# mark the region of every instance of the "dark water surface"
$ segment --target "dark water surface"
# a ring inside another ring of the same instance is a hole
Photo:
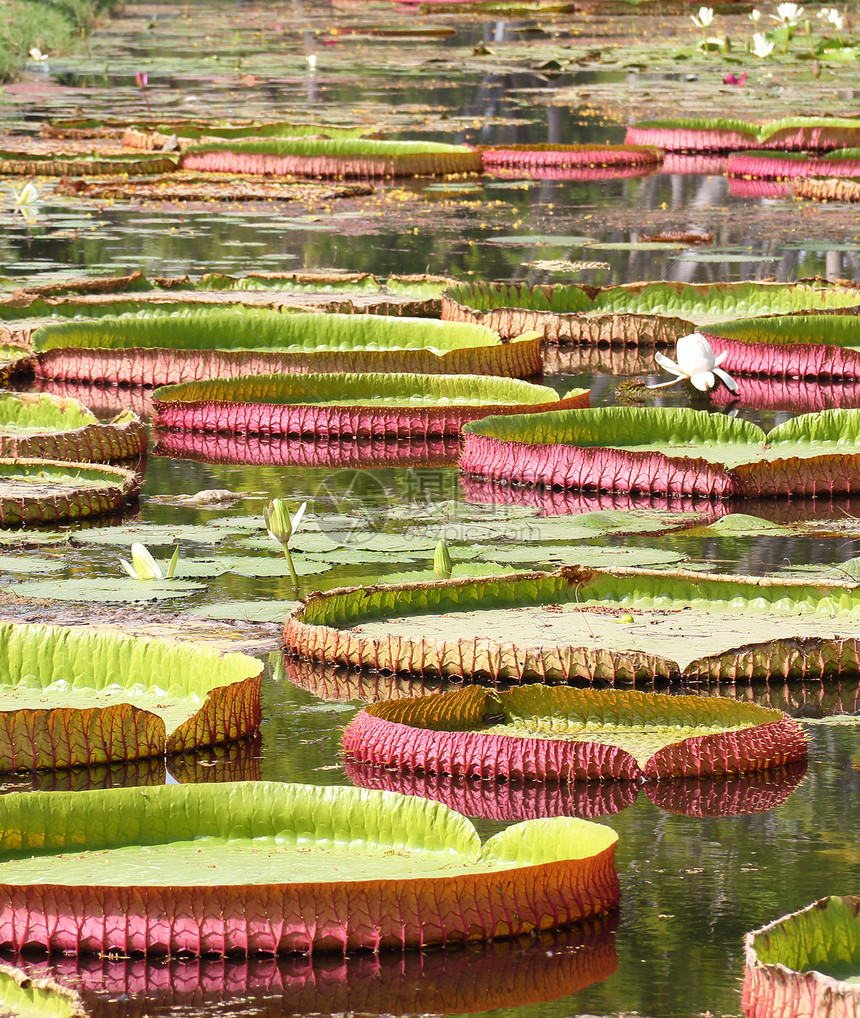
[[[100,997],[105,1014],[448,1013],[491,1009],[527,1018],[614,1014],[698,1016],[739,1014],[743,934],[823,895],[857,893],[860,880],[860,728],[826,718],[860,710],[856,681],[714,690],[771,704],[812,720],[809,769],[728,786],[674,785],[660,794],[637,788],[517,788],[494,784],[424,791],[465,803],[484,837],[520,817],[561,811],[594,817],[619,831],[618,864],[623,892],[620,914],[608,923],[534,941],[402,957],[234,962],[58,960],[54,971]],[[661,278],[698,282],[771,277],[787,281],[816,273],[857,278],[860,255],[856,217],[829,207],[799,210],[785,199],[738,199],[721,176],[658,174],[647,178],[591,182],[473,179],[384,183],[371,198],[308,205],[190,206],[76,202],[45,189],[39,219],[29,227],[3,209],[0,258],[7,288],[31,281],[142,270],[148,275],[342,268],[377,274],[431,272],[463,278],[612,283]],[[42,119],[76,114],[127,117],[145,112],[133,74],[148,71],[152,106],[158,114],[376,121],[392,136],[490,143],[622,141],[624,108],[596,109],[586,93],[591,87],[651,81],[646,72],[576,70],[434,68],[435,52],[572,30],[564,18],[501,22],[451,14],[425,17],[398,9],[211,3],[189,5],[148,4],[111,23],[83,50],[31,75],[49,74],[66,89],[6,95],[0,113],[7,130],[31,133]],[[214,465],[149,456],[138,521],[191,524],[256,513],[271,494],[310,502],[309,517],[394,535],[441,503],[461,505],[466,497],[455,467],[274,467]],[[356,689],[354,677],[285,673],[277,656],[268,662],[261,741],[207,758],[57,779],[66,786],[258,777],[323,784],[346,782],[339,739],[359,700],[391,693],[384,682]],[[601,543],[667,547],[719,571],[774,572],[799,565],[840,563],[860,554],[860,538],[722,537],[605,538]],[[178,610],[235,599],[278,600],[292,597],[284,579],[228,576],[208,581],[205,593],[165,606]],[[617,374],[574,359],[555,361],[547,384],[590,386],[596,403],[613,402]],[[392,554],[384,563],[369,556],[303,582],[305,590],[377,579],[382,571],[428,565]],[[847,500],[837,505],[779,503],[742,509],[775,519],[860,517],[860,504]],[[120,548],[68,548],[62,576],[113,574]],[[217,487],[247,494],[232,510],[195,510],[153,500]],[[712,232],[713,245],[640,245],[645,228]],[[93,390],[80,396],[105,414],[142,398],[139,394]],[[369,30],[406,25],[454,30],[437,38],[392,38]],[[791,410],[750,407],[738,412],[768,428],[791,416]],[[588,264],[560,275],[545,266],[556,260]],[[648,361],[620,373],[659,376]],[[578,100],[553,101],[573,88],[584,92]],[[660,398],[665,403],[686,403],[680,391]],[[207,550],[184,541],[183,556]],[[316,73],[306,63],[311,52],[320,57]]]

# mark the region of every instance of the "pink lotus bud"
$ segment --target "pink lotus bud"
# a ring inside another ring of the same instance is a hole
[[[136,83],[139,88],[143,89],[147,86],[148,82],[148,74],[143,72],[137,71],[135,77]]]

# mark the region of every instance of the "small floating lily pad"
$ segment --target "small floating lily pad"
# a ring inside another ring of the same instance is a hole
[[[188,614],[215,620],[234,620],[252,623],[282,623],[289,611],[299,602],[287,600],[248,600],[246,601],[224,601],[216,604],[200,605],[188,610]]]
[[[162,580],[137,580],[123,575],[112,578],[73,577],[68,579],[18,582],[9,586],[8,591],[17,597],[53,601],[62,601],[104,603],[125,603],[183,598],[205,589],[205,585],[180,579]]]

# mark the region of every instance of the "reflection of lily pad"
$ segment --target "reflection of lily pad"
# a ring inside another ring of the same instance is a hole
[[[566,997],[610,976],[619,968],[614,939],[617,917],[611,916],[550,933],[471,946],[469,950],[411,951],[382,951],[371,959],[373,978],[367,978],[368,957],[361,953],[346,954],[333,971],[330,952],[296,955],[268,962],[269,979],[260,980],[260,959],[255,956],[199,959],[173,958],[167,967],[161,959],[87,957],[86,962],[56,954],[46,958],[16,958],[17,969],[0,968],[0,1006],[13,1012],[20,1001],[45,1000],[38,1013],[46,1018],[71,1018],[72,1006],[63,1011],[62,998],[68,992],[82,1014],[87,1003],[106,998],[113,1000],[146,999],[148,1011],[167,1011],[177,1016],[204,1008],[257,1014],[266,1010],[287,1013],[300,1005],[304,1013],[318,1015],[367,1014],[442,1014],[456,999],[459,1012],[471,1013],[523,1006]],[[44,995],[34,992],[47,976],[53,984]],[[14,989],[25,979],[29,990],[21,994]]]
[[[115,602],[120,603],[159,600],[187,597],[196,592],[205,589],[205,585],[179,579],[143,581],[120,576],[114,578],[92,578],[76,577],[64,580],[29,581],[16,583],[9,586],[9,592],[19,597],[46,600],[103,603]]]
[[[617,903],[619,891],[613,858],[617,834],[607,827],[567,817],[522,824],[500,832],[483,845],[470,821],[438,803],[348,787],[316,787],[276,783],[242,782],[162,786],[141,792],[137,789],[9,795],[0,800],[1,829],[20,832],[17,844],[7,843],[0,859],[0,881],[17,885],[7,908],[29,918],[20,937],[9,936],[11,950],[37,944],[55,950],[136,953],[163,950],[166,922],[172,952],[186,954],[246,952],[249,944],[268,954],[422,946],[516,936],[534,929],[559,927],[611,910]],[[67,901],[59,922],[55,918],[57,885]],[[103,921],[104,914],[123,914],[121,927]]]
[[[62,627],[5,624],[0,627],[0,648],[4,661],[4,685],[0,693],[6,723],[0,739],[0,771],[68,767],[155,756],[236,739],[253,732],[259,724],[259,661],[240,653],[221,654],[194,644],[144,637],[131,637],[117,632],[92,628],[68,629]]]
[[[594,570],[568,566],[551,573],[521,573],[503,578],[467,579],[377,589],[361,588],[312,594],[286,621],[285,638],[287,649],[309,660],[422,677],[464,678],[471,681],[608,682],[613,685],[664,678],[703,681],[780,677],[824,676],[860,671],[860,643],[855,630],[860,613],[860,587],[856,582],[789,580],[649,569]]]
[[[504,780],[638,780],[746,772],[804,760],[808,744],[799,726],[780,711],[718,697],[680,696],[610,690],[582,690],[536,685],[495,692],[474,686],[436,696],[384,701],[365,707],[345,732],[343,742],[347,755],[360,762],[381,764],[400,769]]]

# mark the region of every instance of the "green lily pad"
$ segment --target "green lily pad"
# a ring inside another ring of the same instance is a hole
[[[28,581],[13,584],[8,587],[9,592],[19,597],[53,601],[65,601],[103,603],[128,603],[141,601],[164,600],[186,597],[205,589],[205,585],[184,580],[143,581],[120,576],[115,578],[75,578],[63,580]]]
[[[747,536],[786,536],[795,533],[791,528],[784,527],[769,520],[741,513],[730,513],[714,522],[705,529],[708,533],[730,536],[742,537]]]
[[[615,568],[621,566],[646,566],[675,565],[687,559],[686,555],[673,551],[656,548],[626,547],[621,546],[601,547],[575,545],[565,546],[540,545],[511,548],[486,548],[486,554],[496,562],[535,567],[554,568],[557,564],[576,565],[585,568]]]
[[[213,577],[231,573],[252,577],[268,577],[291,576],[288,564],[282,553],[271,557],[226,555],[210,560],[179,559],[176,569],[176,578],[196,578]],[[307,559],[295,554],[293,561],[296,575],[310,575],[324,573],[333,568],[333,563],[318,559]]]
[[[39,558],[21,555],[19,556],[0,554],[0,573],[10,573],[35,574],[56,572],[68,564],[63,560]]]
[[[284,600],[254,600],[240,601],[223,601],[215,604],[197,606],[188,610],[187,614],[215,620],[233,620],[254,623],[283,623],[287,615],[299,602]]]
[[[187,542],[210,545],[241,535],[242,531],[238,529],[216,528],[208,524],[203,525],[181,524],[172,525],[140,524],[131,528],[123,527],[98,528],[74,531],[72,535],[77,543],[89,545],[104,545],[122,547],[130,547],[131,543],[140,542],[149,548]]]

